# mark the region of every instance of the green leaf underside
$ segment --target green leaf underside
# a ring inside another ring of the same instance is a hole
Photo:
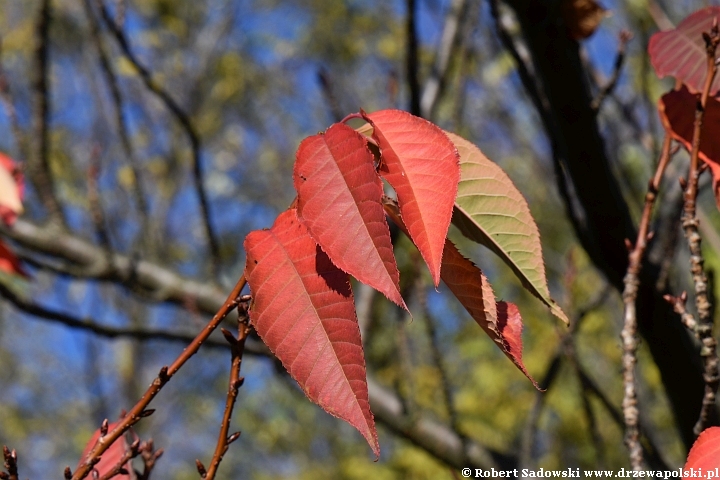
[[[379,446],[373,416],[370,410],[364,356],[352,293],[347,274],[337,268],[311,238],[305,226],[299,220],[294,208],[279,215],[271,229],[251,232],[246,238],[244,247],[247,253],[245,274],[253,297],[253,302],[249,314],[257,333],[298,383],[309,399],[331,414],[346,421],[357,429],[365,438],[375,454],[379,458]]]
[[[487,247],[500,257],[513,271],[526,289],[548,306],[553,314],[568,324],[568,318],[557,303],[551,298],[546,279],[539,232],[524,198],[501,168],[487,158],[475,145],[456,135],[446,132],[455,145],[460,155],[461,180],[458,185],[458,192],[453,213],[452,222],[466,237]]]

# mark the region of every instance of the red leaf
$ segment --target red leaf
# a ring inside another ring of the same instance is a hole
[[[533,384],[536,388],[540,390],[539,386],[526,369],[522,360],[522,318],[516,305],[508,302],[495,302],[493,290],[486,277],[476,265],[461,254],[449,239],[446,241],[442,267],[442,279],[448,287],[477,323]]]
[[[93,467],[98,473],[99,478],[113,470],[128,449],[128,444],[123,435],[109,447],[102,455],[99,462]],[[87,455],[95,445],[100,435],[100,428],[94,432],[94,434],[86,445],[83,451],[78,464],[78,468],[82,465]],[[130,474],[120,474],[113,477],[115,479],[123,479],[130,480]],[[132,466],[130,460],[124,465],[128,472],[132,472]],[[112,430],[118,422],[108,425],[108,431]]]
[[[401,212],[409,230],[410,237],[418,248],[429,268],[435,285],[439,283],[443,248],[449,226],[460,177],[459,158],[456,148],[442,130],[428,121],[399,110],[384,110],[369,114],[364,114],[364,118],[374,126],[373,135],[381,151],[381,162],[380,173],[396,191]]]
[[[675,139],[683,144],[687,150],[691,152],[695,112],[699,95],[690,93],[684,86],[679,90],[674,90],[664,95],[659,102],[659,113],[667,132]],[[718,206],[720,210],[720,139],[712,133],[720,130],[720,102],[713,97],[708,97],[703,118],[703,129],[701,133],[699,157],[709,165],[713,175],[713,188]]]
[[[23,192],[22,176],[19,172],[17,166],[10,157],[0,153],[0,218],[6,225],[12,225],[17,217],[23,210],[21,201]]]
[[[324,133],[307,138],[299,145],[294,170],[294,182],[298,195],[298,215],[314,239],[337,267],[381,292],[402,307],[407,309],[399,291],[399,274],[393,253],[389,230],[381,203],[383,191],[382,182],[375,172],[373,154],[368,150],[365,138],[344,124],[334,124]]]
[[[689,452],[686,463],[683,470],[696,469],[700,469],[704,472],[712,471],[720,467],[720,427],[709,427],[700,434]],[[690,479],[690,475],[682,477]]]
[[[373,416],[370,410],[364,356],[352,293],[347,274],[337,268],[311,238],[306,228],[297,217],[295,208],[280,214],[271,229],[251,232],[247,237],[244,245],[247,253],[245,274],[253,296],[250,318],[258,333],[310,399],[329,413],[350,423],[365,437],[376,456],[379,456],[379,446]]]
[[[707,60],[704,40],[702,36],[702,32],[709,32],[712,26],[713,19],[720,16],[720,7],[707,7],[693,13],[682,21],[675,29],[656,33],[651,37],[648,48],[651,61],[659,77],[670,76],[687,85],[691,92],[698,93],[702,91],[707,73]],[[714,80],[710,94],[714,95],[720,87],[720,76]]]
[[[516,305],[506,302],[496,302],[491,285],[483,273],[476,265],[461,254],[450,240],[446,238],[443,253],[441,278],[444,282],[477,323],[515,365],[521,370],[537,389],[541,390],[537,383],[527,371],[522,361],[522,320]],[[408,233],[402,217],[396,204],[392,201],[385,201],[384,208],[387,213],[403,232]]]
[[[28,273],[24,270],[20,261],[10,249],[0,240],[0,272],[5,272],[11,274],[16,274],[28,278]]]

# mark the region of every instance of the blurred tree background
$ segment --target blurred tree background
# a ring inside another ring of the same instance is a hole
[[[358,432],[313,406],[254,338],[249,341],[233,429],[242,432],[220,467],[221,478],[452,479],[460,467],[627,468],[621,421],[621,281],[627,259],[623,239],[632,235],[663,136],[655,101],[673,84],[656,79],[646,52],[648,38],[708,3],[697,0],[604,0],[610,14],[586,40],[572,38],[579,24],[570,13],[591,0],[408,0],[404,1],[254,0],[0,0],[1,66],[0,148],[22,163],[27,181],[24,216],[0,234],[23,260],[31,278],[0,277],[0,442],[18,450],[22,478],[58,478],[66,464],[74,469],[83,447],[104,418],[114,419],[137,400],[162,365],[172,361],[217,308],[244,268],[243,238],[250,230],[267,227],[294,200],[291,171],[298,142],[354,111],[405,108],[471,140],[506,171],[526,197],[540,230],[551,292],[573,320],[570,330],[559,324],[488,250],[460,241],[461,249],[487,273],[499,297],[518,303],[525,323],[525,365],[548,390],[539,394],[441,286],[437,293],[411,245],[402,237],[395,242],[403,289],[413,320],[372,289],[354,283],[382,452],[377,464]],[[652,466],[678,467],[685,457],[703,390],[696,348],[658,292],[690,290],[685,244],[677,245],[679,214],[677,181],[667,181],[640,298],[642,341],[639,353],[641,423]],[[217,333],[162,391],[152,406],[157,412],[137,425],[137,433],[165,450],[152,478],[196,479],[195,459],[210,460],[222,414],[230,356]],[[719,217],[708,191],[699,199],[709,268],[720,265]],[[611,82],[624,28],[633,33],[616,84],[602,102],[593,103]],[[685,174],[687,154],[679,153],[671,166],[671,178]]]

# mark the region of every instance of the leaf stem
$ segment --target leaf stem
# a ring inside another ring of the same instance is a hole
[[[246,283],[245,275],[242,275],[224,303],[209,322],[190,344],[175,360],[171,365],[162,367],[158,375],[141,398],[125,417],[117,423],[115,427],[105,435],[100,437],[95,445],[87,455],[78,469],[72,476],[72,480],[79,480],[86,477],[102,454],[127,430],[150,412],[146,408],[163,387],[172,377],[199,349],[223,320],[240,303],[240,294]]]

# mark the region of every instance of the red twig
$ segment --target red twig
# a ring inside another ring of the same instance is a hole
[[[18,480],[17,457],[17,453],[13,448],[12,452],[7,446],[3,446],[4,467],[8,472],[0,472],[0,479],[5,480]]]
[[[126,475],[129,473],[127,469],[128,462],[137,456],[138,456],[140,449],[140,440],[135,440],[126,450],[121,458],[116,463],[113,468],[103,475],[99,480],[109,480],[118,475]]]
[[[710,33],[702,32],[706,44],[707,74],[702,94],[696,107],[689,173],[684,195],[684,208],[682,218],[682,224],[690,251],[690,267],[695,289],[695,301],[697,312],[697,325],[694,331],[701,343],[701,355],[704,359],[705,369],[704,375],[705,389],[701,411],[694,429],[695,435],[699,435],[706,426],[709,412],[715,407],[715,398],[720,378],[718,374],[718,359],[716,353],[716,342],[712,336],[712,310],[708,293],[708,282],[704,270],[704,259],[702,255],[699,222],[696,215],[696,201],[698,190],[698,179],[703,170],[699,164],[700,139],[705,108],[710,89],[717,72],[716,55],[717,48],[720,43],[717,20],[716,18]]]
[[[115,441],[127,430],[145,416],[151,414],[153,410],[146,410],[146,408],[163,387],[182,366],[193,356],[226,316],[237,306],[240,300],[240,294],[246,283],[246,278],[242,275],[220,309],[216,313],[211,320],[195,338],[192,342],[175,360],[171,365],[162,367],[157,377],[148,388],[142,397],[130,411],[111,431],[99,438],[96,444],[88,454],[72,477],[72,480],[79,480],[86,477],[98,459],[107,449]]]
[[[204,474],[199,470],[201,477],[207,480],[214,479],[220,464],[231,443],[232,443],[240,437],[240,431],[229,435],[229,431],[232,414],[237,397],[239,388],[243,385],[244,378],[240,376],[240,372],[245,341],[250,331],[246,310],[239,316],[238,337],[236,338],[228,331],[223,328],[222,333],[230,344],[232,355],[230,375],[225,408],[218,439],[215,451],[212,458],[209,469]]]
[[[639,287],[639,275],[645,250],[652,235],[649,231],[649,225],[652,212],[661,180],[670,158],[671,136],[665,135],[661,156],[655,173],[648,185],[643,212],[641,218],[637,237],[634,246],[626,239],[629,250],[627,271],[624,280],[623,300],[624,304],[624,324],[621,335],[623,346],[623,354],[622,358],[623,370],[624,395],[622,405],[625,427],[625,442],[628,448],[632,470],[641,470],[644,464],[642,447],[639,440],[639,413],[637,402],[635,371],[637,343],[637,329],[636,300]]]

